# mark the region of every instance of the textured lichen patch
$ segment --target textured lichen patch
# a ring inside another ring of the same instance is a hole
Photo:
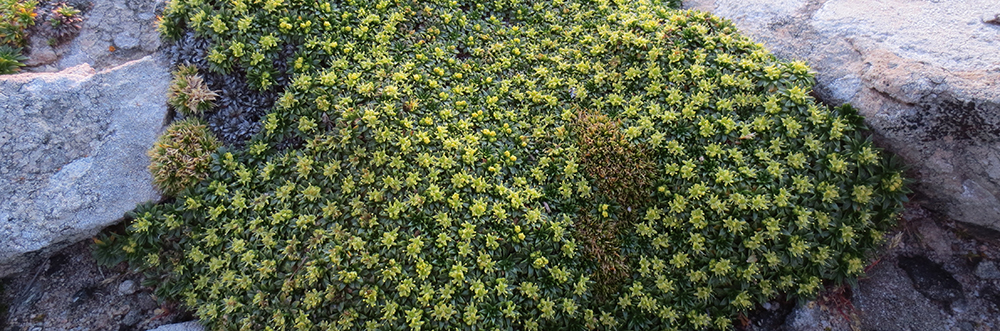
[[[128,239],[120,241],[129,259],[161,275],[158,294],[183,301],[212,327],[239,329],[414,328],[643,329],[655,326],[679,329],[730,328],[735,314],[782,291],[811,297],[826,279],[840,281],[856,276],[905,194],[901,175],[858,132],[860,121],[850,108],[826,109],[808,97],[812,79],[805,64],[781,62],[725,22],[704,13],[674,10],[650,1],[499,1],[488,3],[376,1],[306,3],[282,1],[207,3],[172,0],[162,30],[175,35],[183,25],[214,41],[208,58],[212,71],[245,70],[251,84],[265,90],[274,85],[274,60],[285,45],[295,45],[290,83],[245,151],[222,151],[214,158],[211,176],[171,204],[139,208]],[[278,148],[291,141],[302,141],[300,148]],[[595,296],[596,281],[607,293]]]

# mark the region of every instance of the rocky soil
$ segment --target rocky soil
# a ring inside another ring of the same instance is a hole
[[[91,256],[90,240],[85,240],[68,247],[48,259],[21,273],[2,281],[3,291],[0,295],[6,314],[0,318],[0,330],[9,331],[74,330],[146,330],[191,319],[190,315],[169,304],[160,303],[152,296],[149,288],[142,285],[143,277],[127,271],[124,265],[113,268],[99,267]]]

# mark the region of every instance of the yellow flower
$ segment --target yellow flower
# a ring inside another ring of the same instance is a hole
[[[858,185],[853,188],[852,196],[854,201],[860,204],[868,204],[871,200],[873,194],[873,190],[871,187],[864,185]]]

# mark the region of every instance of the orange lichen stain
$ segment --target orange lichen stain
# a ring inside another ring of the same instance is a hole
[[[110,45],[108,49],[110,53],[111,51],[112,53],[116,51],[116,50],[115,46],[111,45],[111,47]]]

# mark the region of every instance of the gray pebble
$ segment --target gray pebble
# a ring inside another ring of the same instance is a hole
[[[997,14],[985,13],[981,15],[980,19],[983,23],[990,24],[1000,24],[1000,14]]]
[[[118,293],[121,295],[129,295],[134,293],[137,291],[137,287],[135,283],[131,280],[124,280],[118,287]]]
[[[197,321],[189,321],[187,322],[174,324],[164,325],[154,329],[147,331],[203,331],[206,329]]]
[[[993,279],[1000,279],[1000,271],[997,266],[995,262],[987,260],[982,260],[977,267],[974,272],[976,276],[982,279],[992,280]]]

